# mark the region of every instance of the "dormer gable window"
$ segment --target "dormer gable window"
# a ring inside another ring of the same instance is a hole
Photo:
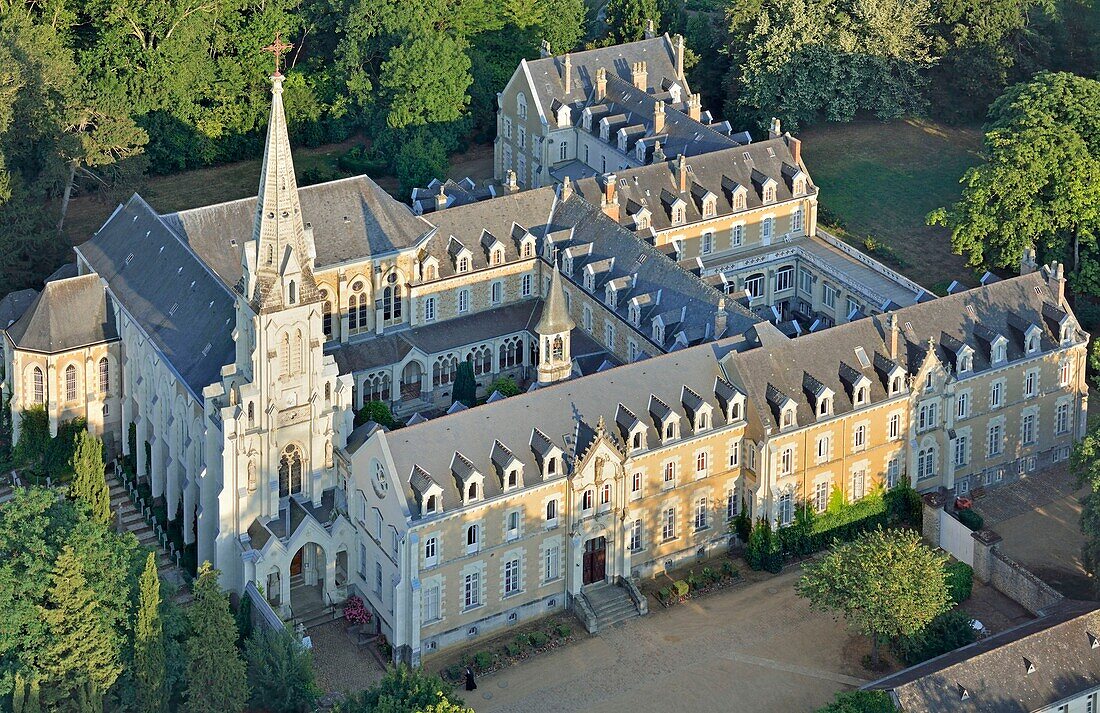
[[[746,209],[746,191],[742,188],[733,194],[732,206],[734,211],[742,211]]]
[[[671,218],[672,224],[676,226],[681,225],[685,222],[685,208],[682,203],[678,203],[672,207],[672,214]]]
[[[666,442],[676,438],[678,434],[678,421],[673,417],[671,417],[663,423],[663,438]]]
[[[640,450],[645,447],[645,436],[643,428],[634,431],[631,437],[631,446],[632,450]]]
[[[628,316],[629,320],[633,325],[638,326],[640,323],[640,307],[635,303],[631,303],[628,308]]]
[[[716,198],[712,195],[708,195],[703,199],[702,213],[704,218],[712,218],[716,216]]]
[[[736,400],[730,403],[729,412],[729,421],[737,421],[742,419],[743,407],[740,400]]]
[[[956,371],[961,374],[970,373],[973,369],[973,352],[969,347],[965,346],[960,349],[957,355],[956,366]]]
[[[648,210],[642,209],[633,216],[636,230],[644,230],[649,228],[651,224],[650,219],[650,214]]]
[[[470,482],[467,488],[466,497],[467,502],[475,502],[478,498],[478,488],[476,482]]]
[[[506,489],[512,489],[518,487],[519,479],[519,473],[518,469],[512,469],[507,472],[505,485]]]
[[[568,275],[572,275],[574,271],[574,263],[572,254],[567,254],[563,257],[562,264],[562,271]]]
[[[895,374],[890,379],[890,395],[897,395],[903,392],[903,383],[904,385],[903,377],[899,374]]]
[[[427,497],[425,503],[425,513],[430,514],[436,514],[439,510],[439,496],[434,494]]]
[[[1004,363],[1007,358],[1007,341],[1003,336],[999,335],[993,341],[991,349],[991,360],[994,365],[998,365]]]
[[[470,262],[468,257],[462,256],[458,258],[456,269],[457,273],[464,273],[469,272],[470,268]]]
[[[605,302],[609,308],[614,309],[616,308],[616,291],[610,284],[605,287]]]
[[[708,411],[703,410],[698,413],[695,419],[695,431],[698,433],[706,430],[709,428],[710,420]]]
[[[794,195],[799,196],[803,196],[806,192],[806,182],[804,178],[796,178],[793,182],[793,191]]]
[[[658,321],[654,321],[652,331],[653,340],[659,344],[663,344],[665,340],[664,325]]]
[[[1027,330],[1025,336],[1025,354],[1032,355],[1039,353],[1041,345],[1041,336],[1039,327],[1032,325]]]
[[[770,183],[764,186],[762,194],[762,199],[765,204],[776,202],[776,189],[774,184]]]
[[[831,415],[833,411],[833,397],[830,395],[823,395],[818,399],[817,408],[817,413],[818,417],[825,417]]]
[[[781,410],[781,427],[784,428],[793,427],[795,424],[795,411],[794,407],[787,407]]]
[[[594,273],[590,272],[585,272],[583,279],[584,288],[590,292],[594,290]]]
[[[504,260],[504,252],[501,248],[496,248],[491,251],[491,264],[495,266],[503,264]]]
[[[533,237],[523,238],[520,246],[521,256],[524,258],[530,258],[534,256],[535,250],[535,241]]]
[[[857,405],[865,405],[869,399],[869,388],[865,385],[859,385],[855,391],[854,403]]]

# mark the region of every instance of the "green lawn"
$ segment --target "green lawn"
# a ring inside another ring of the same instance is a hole
[[[800,134],[803,144],[802,154],[815,183],[821,188],[821,203],[827,217],[822,222],[826,229],[839,227],[829,224],[834,215],[843,223],[842,237],[862,248],[868,235],[883,246],[875,255],[926,287],[940,291],[954,279],[973,284],[975,280],[961,257],[951,253],[946,230],[925,225],[925,215],[935,208],[955,201],[960,194],[959,180],[967,168],[980,162],[981,133],[979,127],[948,127],[925,121],[901,120],[888,123],[858,122],[817,126]]]

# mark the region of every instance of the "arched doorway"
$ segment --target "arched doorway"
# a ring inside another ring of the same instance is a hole
[[[402,372],[401,383],[401,396],[402,400],[411,400],[419,397],[421,393],[423,369],[421,365],[418,361],[411,361],[405,365]]]
[[[290,604],[294,618],[300,621],[309,616],[311,612],[319,611],[325,607],[329,597],[325,590],[327,564],[324,550],[320,545],[310,542],[297,549],[291,560],[289,573],[290,595]]]

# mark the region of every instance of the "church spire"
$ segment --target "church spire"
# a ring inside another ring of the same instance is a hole
[[[257,206],[254,221],[252,247],[255,251],[251,265],[246,265],[246,271],[252,270],[254,279],[249,281],[250,300],[259,311],[270,311],[316,299],[317,291],[313,276],[315,252],[311,234],[305,230],[300,205],[282,98],[283,76],[279,70],[280,55],[291,47],[277,36],[275,42],[264,50],[275,54],[276,66],[272,77],[272,103],[258,192]]]
[[[539,383],[545,384],[568,378],[572,370],[570,342],[570,333],[576,324],[569,315],[561,283],[562,279],[555,259],[549,290],[544,303],[542,313],[535,329],[540,341],[539,360],[537,370]]]

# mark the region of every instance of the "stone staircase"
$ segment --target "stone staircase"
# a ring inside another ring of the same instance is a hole
[[[307,631],[312,628],[326,624],[342,617],[342,611],[330,604],[324,603],[318,596],[304,601],[299,605],[293,608],[292,619],[296,628],[300,625]],[[290,577],[291,595],[291,603],[305,599],[302,593],[310,589],[305,583],[303,575],[297,574]]]
[[[172,584],[177,590],[174,600],[177,604],[184,605],[190,603],[193,598],[187,580],[160,544],[152,526],[147,523],[130,498],[127,488],[114,474],[109,468],[106,477],[110,492],[111,509],[116,515],[120,529],[134,533],[141,545],[155,550],[157,554],[158,571],[162,580]]]
[[[627,591],[622,587],[612,584],[602,584],[584,590],[582,594],[595,614],[600,631],[616,624],[639,615],[639,611]]]

